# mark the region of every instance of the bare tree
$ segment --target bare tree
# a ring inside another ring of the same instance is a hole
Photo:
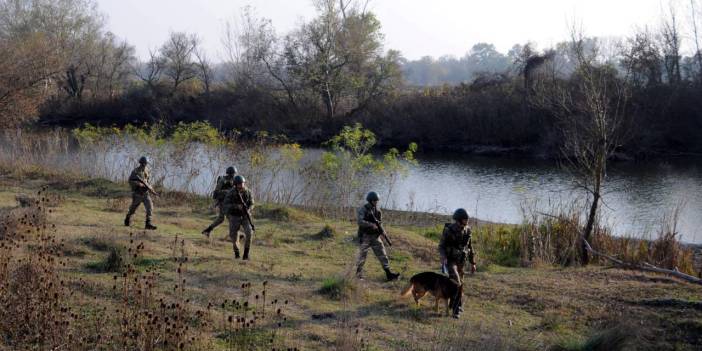
[[[702,82],[702,52],[700,48],[700,40],[699,36],[697,19],[698,19],[698,11],[697,7],[696,0],[690,0],[691,21],[693,32],[693,38],[696,50],[694,55],[696,59],[697,63],[697,68],[699,77],[699,81]]]
[[[101,98],[106,97],[111,99],[114,97],[116,90],[125,85],[128,78],[131,72],[131,66],[134,59],[134,48],[124,41],[119,42],[111,32],[107,32],[100,41],[96,49],[93,60],[94,69],[94,73],[92,85],[92,94],[93,98]]]
[[[286,110],[287,105],[297,110],[300,89],[299,85],[288,73],[283,49],[270,20],[263,18],[258,18],[251,7],[245,7],[237,20],[227,22],[222,40],[225,50],[227,67],[231,80],[235,85],[249,89],[256,89],[269,93],[279,109]]]
[[[182,83],[197,77],[197,68],[193,58],[195,52],[199,44],[199,40],[196,35],[179,32],[172,32],[165,44],[161,47],[160,52],[163,62],[163,74],[170,79],[172,87],[172,93],[176,92]]]
[[[212,66],[205,52],[201,48],[197,48],[194,52],[194,55],[197,61],[196,64],[198,71],[198,76],[200,80],[204,86],[205,94],[209,97],[213,76],[213,71]]]
[[[627,86],[611,65],[598,63],[595,59],[597,55],[597,47],[586,49],[584,37],[576,30],[572,31],[571,50],[577,61],[577,68],[570,80],[564,81],[553,81],[542,85],[532,101],[543,107],[548,108],[556,116],[563,139],[561,150],[568,168],[575,176],[577,186],[588,194],[589,202],[585,224],[582,230],[581,264],[589,264],[589,257],[586,242],[590,242],[595,227],[602,198],[608,160],[616,150],[624,136],[622,128],[625,116],[625,108],[628,95]]]
[[[150,50],[150,57],[148,61],[144,63],[138,62],[134,68],[135,74],[150,88],[152,92],[156,89],[160,81],[165,65],[164,59],[159,56],[158,52]]]
[[[672,1],[669,5],[669,11],[668,16],[664,16],[661,31],[661,35],[664,58],[664,62],[667,78],[669,83],[674,85],[679,83],[681,79],[681,75],[680,62],[681,58],[680,51],[681,40],[677,20],[677,16]]]
[[[111,62],[109,68],[106,72],[107,84],[107,90],[109,98],[114,98],[117,87],[122,88],[126,85],[130,77],[131,70],[130,68],[135,59],[134,53],[135,53],[134,47],[129,45],[125,40],[112,49]]]

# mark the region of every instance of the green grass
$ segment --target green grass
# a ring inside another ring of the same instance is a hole
[[[349,297],[351,293],[353,293],[356,288],[354,282],[350,278],[342,277],[331,277],[323,280],[321,286],[318,290],[318,293],[327,296],[331,299],[336,300],[340,300]]]
[[[613,351],[636,350],[632,345],[633,340],[638,337],[636,327],[632,326],[624,326],[620,325],[611,328],[596,332],[586,339],[568,339],[563,341],[552,349],[555,351]]]
[[[210,302],[217,306],[224,300],[242,299],[244,282],[252,283],[251,294],[261,294],[262,282],[267,281],[267,300],[288,301],[284,312],[288,322],[278,330],[288,346],[304,349],[334,349],[345,332],[360,326],[360,334],[369,344],[368,349],[444,350],[455,344],[474,349],[542,350],[557,347],[567,350],[587,350],[605,326],[624,318],[637,321],[636,328],[661,337],[654,341],[644,338],[630,340],[637,349],[647,350],[668,349],[693,350],[698,344],[702,311],[694,307],[702,300],[700,287],[653,275],[594,266],[586,268],[562,268],[558,267],[520,268],[512,226],[482,225],[474,229],[479,271],[474,275],[467,275],[464,298],[466,313],[457,321],[433,312],[433,297],[427,296],[417,308],[412,299],[400,299],[399,294],[413,274],[424,271],[438,271],[437,245],[443,224],[402,226],[388,214],[387,227],[394,245],[387,248],[393,269],[403,272],[402,281],[386,284],[383,271],[371,252],[367,259],[364,281],[346,280],[352,271],[357,251],[356,228],[351,218],[339,220],[322,219],[301,209],[261,204],[254,213],[257,226],[250,261],[233,260],[231,242],[222,239],[227,237],[226,222],[214,231],[209,241],[199,233],[216,215],[207,209],[208,198],[177,194],[155,199],[157,230],[146,232],[140,229],[144,219],[143,209],[138,210],[129,229],[122,225],[124,213],[106,209],[106,200],[129,196],[128,186],[100,180],[65,179],[36,172],[32,178],[8,176],[0,180],[0,207],[13,207],[16,193],[32,193],[44,184],[58,184],[55,190],[66,197],[50,216],[50,222],[56,224],[57,236],[72,250],[81,251],[81,255],[65,255],[66,267],[62,270],[67,279],[82,280],[82,284],[74,284],[76,305],[114,309],[120,306],[112,294],[113,274],[103,274],[111,252],[144,242],[144,251],[132,262],[138,271],[150,271],[159,274],[158,294],[173,297],[173,285],[180,279],[186,279],[184,296],[194,308],[205,308]],[[218,326],[197,327],[199,337],[211,349],[226,349],[226,341],[231,335]],[[188,259],[179,278],[174,257],[179,257],[184,250]],[[259,341],[265,340],[265,330],[254,336]],[[653,303],[649,301],[686,301],[682,303]]]

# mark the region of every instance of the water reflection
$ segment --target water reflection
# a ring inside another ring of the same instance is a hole
[[[568,204],[575,199],[583,199],[584,192],[574,187],[570,174],[551,162],[510,158],[460,157],[453,155],[430,154],[420,156],[418,165],[412,167],[408,175],[394,190],[388,207],[429,209],[447,213],[457,207],[466,207],[479,217],[487,220],[512,223],[519,223],[523,217],[521,209],[524,205],[545,209],[560,203]],[[606,221],[620,234],[639,236],[653,234],[660,226],[660,218],[682,201],[684,205],[680,217],[678,230],[684,241],[702,243],[702,234],[699,230],[702,220],[702,159],[680,159],[667,161],[650,161],[643,163],[613,163],[608,172],[605,187],[605,204],[603,213]]]

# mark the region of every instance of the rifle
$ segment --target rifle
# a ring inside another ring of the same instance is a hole
[[[392,244],[385,230],[382,225],[381,221],[378,220],[373,212],[374,211],[370,211],[371,218],[373,222],[377,226],[380,231],[380,233],[381,237],[385,240],[388,245],[388,246],[392,246]]]
[[[240,201],[241,201],[243,208],[244,206],[244,211],[246,218],[249,222],[251,226],[252,231],[255,231],[255,226],[251,218],[250,213],[249,207],[246,204],[241,194],[241,192],[236,189],[233,190],[236,191],[236,192]]]
[[[139,176],[138,175],[134,175],[136,176],[132,179],[141,183],[147,190],[149,192],[157,196],[159,195],[148,183]]]

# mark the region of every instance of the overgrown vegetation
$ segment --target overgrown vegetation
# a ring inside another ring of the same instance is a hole
[[[425,302],[419,307],[396,296],[406,283],[387,284],[379,265],[369,262],[367,279],[362,282],[341,278],[354,258],[355,225],[346,221],[320,218],[299,208],[270,205],[257,226],[252,262],[239,264],[231,259],[231,246],[219,240],[206,241],[199,232],[210,220],[195,209],[202,200],[194,196],[177,203],[158,203],[164,225],[155,233],[132,232],[120,225],[122,214],[105,210],[105,196],[123,196],[119,193],[84,190],[84,184],[98,184],[105,189],[121,188],[119,184],[36,174],[20,177],[3,170],[0,182],[5,186],[0,193],[2,216],[0,294],[2,314],[18,316],[0,321],[3,345],[15,349],[48,348],[61,341],[73,349],[180,349],[196,350],[257,349],[462,349],[543,350],[555,345],[580,347],[599,330],[607,330],[619,318],[630,317],[645,336],[664,331],[659,339],[633,338],[626,342],[639,350],[692,349],[699,343],[698,287],[657,275],[596,267],[586,268],[561,268],[558,260],[552,265],[535,257],[526,263],[527,246],[521,246],[528,227],[485,224],[474,226],[479,273],[467,276],[464,319],[457,322],[434,314]],[[390,257],[406,278],[418,272],[437,269],[436,246],[439,219],[429,216],[411,226],[393,225],[392,215],[408,216],[388,210],[388,229],[393,232],[394,245],[389,249]],[[86,267],[91,263],[104,261],[114,246],[123,248],[120,273],[99,272]],[[554,217],[544,216],[536,226],[543,237],[568,236]],[[327,223],[336,234],[323,240],[309,240]],[[51,191],[17,197],[15,188],[28,195],[50,179]],[[43,199],[63,199],[50,207],[36,206]],[[35,318],[39,308],[51,319]],[[273,244],[267,243],[266,233],[272,233]],[[46,330],[40,336],[27,330]],[[22,208],[13,207],[15,203],[30,204]],[[25,317],[29,323],[15,323]],[[602,251],[608,244],[597,244]]]
[[[559,117],[550,110],[532,107],[534,91],[545,81],[576,90],[583,68],[572,54],[571,43],[557,43],[540,51],[533,42],[516,45],[505,55],[486,42],[474,45],[465,57],[405,61],[397,51],[385,47],[380,20],[359,1],[316,0],[317,15],[286,34],[277,34],[271,21],[257,16],[253,8],[242,9],[240,17],[229,21],[222,39],[225,61],[216,63],[203,50],[200,39],[189,33],[175,32],[143,63],[135,57],[135,49],[106,30],[93,0],[47,1],[23,1],[0,7],[0,15],[7,23],[0,32],[4,65],[0,89],[1,127],[16,127],[39,119],[45,124],[76,127],[88,122],[101,125],[162,124],[175,129],[182,122],[207,121],[227,131],[240,131],[243,138],[256,139],[259,131],[290,136],[294,141],[321,143],[333,136],[342,126],[359,122],[375,132],[383,145],[404,146],[416,141],[426,149],[448,149],[486,153],[523,152],[557,157],[563,141],[559,133]],[[661,153],[674,154],[699,153],[702,149],[698,136],[701,127],[699,94],[702,86],[702,56],[698,51],[700,35],[681,26],[681,17],[700,23],[698,0],[665,9],[660,26],[648,27],[620,40],[584,38],[583,47],[632,93],[623,107],[628,112],[625,127],[630,137],[617,147],[618,157],[645,157]],[[685,45],[694,49],[690,54],[680,51]]]
[[[481,263],[487,265],[491,263],[509,267],[530,266],[578,266],[582,264],[580,252],[581,234],[583,220],[576,206],[553,208],[553,214],[546,214],[535,211],[528,213],[522,224],[513,226],[497,225],[480,226],[473,229],[474,241],[481,259]],[[675,231],[676,216],[661,216],[661,228],[648,239],[615,236],[607,227],[597,225],[593,234],[592,246],[595,250],[613,255],[625,262],[634,265],[647,263],[670,270],[677,269],[686,274],[697,276],[701,267],[694,267],[693,248],[680,242]],[[432,230],[425,233],[428,238],[435,240],[440,231]],[[605,260],[601,260],[601,264],[610,264]]]
[[[319,293],[327,296],[332,299],[336,300],[340,300],[349,298],[356,288],[355,284],[352,280],[347,277],[336,276],[334,277],[330,277],[326,279],[322,282],[322,286],[318,290]]]
[[[0,136],[1,164],[19,173],[34,170],[71,173],[120,181],[126,178],[140,155],[147,155],[151,158],[152,179],[157,188],[168,188],[160,200],[176,202],[187,200],[194,194],[203,195],[212,189],[218,175],[229,165],[235,164],[260,202],[289,206],[296,205],[314,209],[324,215],[345,214],[348,206],[357,202],[368,189],[372,181],[384,180],[390,186],[385,198],[390,198],[393,186],[406,173],[407,165],[416,162],[413,155],[418,146],[412,142],[404,152],[392,148],[380,157],[370,153],[376,142],[374,133],[360,125],[346,126],[328,142],[329,151],[318,154],[313,150],[308,152],[298,144],[287,142],[284,137],[259,133],[255,140],[239,140],[237,133],[226,133],[215,128],[206,122],[180,123],[172,128],[159,124],[136,126],[128,124],[123,127],[103,127],[87,124],[70,131],[58,130],[47,133],[5,130]],[[98,195],[114,195],[118,193],[128,198],[128,192],[107,187],[98,179],[92,179],[83,185],[83,190]],[[258,210],[271,212],[262,215],[295,216],[295,213],[283,207]],[[107,207],[116,211],[127,205],[124,199],[118,197],[108,200]]]
[[[226,350],[276,349],[285,346],[284,337],[277,331],[287,320],[284,311],[289,302],[272,298],[264,281],[262,290],[253,290],[253,284],[246,282],[242,284],[242,296],[238,299],[219,303],[207,302],[206,307],[195,304],[186,296],[186,274],[188,258],[184,240],[176,241],[172,258],[176,265],[175,281],[164,280],[158,272],[139,269],[146,245],[130,233],[127,248],[98,238],[82,241],[95,250],[107,253],[106,259],[92,267],[101,273],[119,273],[110,279],[111,289],[101,292],[104,298],[87,303],[83,294],[94,293],[94,284],[72,276],[65,271],[69,258],[62,255],[64,242],[57,234],[56,226],[47,222],[49,195],[44,187],[36,194],[37,201],[19,211],[11,211],[0,217],[3,232],[0,236],[0,312],[4,317],[0,323],[0,334],[3,345],[16,349],[48,349],[63,348],[71,350],[196,350],[209,349],[214,342],[211,338],[201,339],[205,332],[221,335],[227,344]],[[160,285],[172,285],[172,288],[161,289]]]

